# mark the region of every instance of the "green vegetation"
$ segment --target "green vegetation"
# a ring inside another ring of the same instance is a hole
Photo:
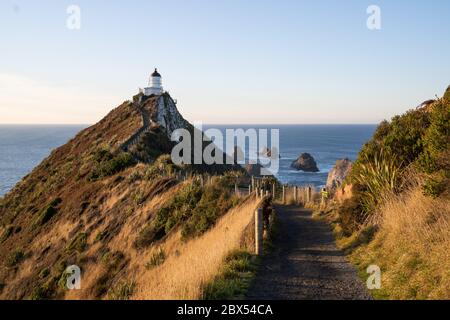
[[[255,275],[257,264],[255,258],[251,256],[248,252],[242,251],[235,251],[227,257],[222,268],[222,272],[209,283],[205,284],[203,288],[203,300],[220,300],[231,299],[244,296],[249,286]]]
[[[395,192],[401,172],[396,160],[396,156],[384,153],[382,148],[379,154],[374,154],[372,159],[369,159],[367,154],[364,155],[365,158],[358,165],[353,176],[358,185],[364,186],[364,190],[362,192],[361,203],[365,212],[370,212],[375,209],[382,199],[380,195],[387,193]]]
[[[183,239],[187,239],[201,235],[214,225],[218,218],[224,214],[229,209],[238,204],[239,198],[233,195],[231,184],[231,177],[227,176],[217,179],[210,185],[203,187],[196,181],[185,186],[172,198],[159,209],[154,217],[143,229],[140,233],[135,243],[136,248],[143,248],[148,246],[154,242],[161,239],[171,232],[176,226],[181,226]]]
[[[39,274],[39,278],[42,279],[46,278],[50,273],[50,270],[48,268],[44,268]]]
[[[24,253],[21,249],[17,249],[13,251],[7,256],[5,263],[5,266],[9,267],[13,267],[19,264],[24,258]]]
[[[109,300],[129,300],[133,293],[135,289],[136,283],[133,281],[129,282],[123,281],[118,284],[109,290],[107,294]]]
[[[390,122],[384,121],[378,127],[373,137],[362,149],[346,182],[352,185],[352,195],[350,199],[330,204],[327,209],[314,215],[326,219],[333,225],[338,245],[349,254],[350,259],[358,268],[363,279],[367,278],[366,268],[373,263],[382,269],[382,289],[371,292],[374,297],[380,299],[448,299],[449,273],[441,266],[448,265],[447,253],[449,241],[448,225],[450,221],[448,213],[450,196],[450,86],[444,97],[420,108],[408,111],[403,115],[394,117]]]
[[[160,248],[151,256],[149,262],[147,262],[146,267],[147,269],[151,269],[160,265],[163,264],[166,258],[166,255],[164,251]]]
[[[56,215],[58,211],[58,207],[62,201],[62,199],[61,198],[57,198],[53,200],[39,213],[33,224],[33,226],[41,226],[48,222],[52,217]]]
[[[149,167],[145,173],[144,178],[147,180],[152,180],[156,178],[158,178],[162,176],[171,176],[182,169],[172,163],[170,155],[162,155]]]
[[[122,252],[118,251],[113,252],[106,250],[102,256],[101,259],[102,264],[104,265],[106,269],[104,273],[97,279],[93,287],[93,293],[96,298],[100,297],[107,293],[111,287],[111,283],[117,275],[124,267],[128,262],[125,258],[125,256]],[[120,289],[119,291],[115,293],[120,293]],[[117,290],[118,288],[112,289]]]
[[[33,289],[33,290],[30,296],[30,300],[44,300],[49,298],[52,292],[52,290],[50,289],[48,284],[42,284],[37,286]]]
[[[1,237],[0,238],[0,243],[2,243],[8,239],[10,237],[14,230],[14,227],[12,226],[10,226],[6,228],[3,233]]]
[[[343,228],[351,232],[356,230],[384,199],[391,194],[399,194],[407,188],[411,176],[409,172],[413,170],[424,179],[422,186],[424,194],[434,197],[449,191],[450,171],[450,100],[442,98],[422,109],[411,110],[400,116],[395,116],[391,122],[383,121],[378,127],[373,137],[362,149],[347,181],[353,184],[354,197],[342,205],[340,210]]]
[[[87,234],[85,233],[80,233],[76,235],[67,246],[66,249],[66,251],[70,253],[71,252],[76,251],[80,253],[84,251],[87,245]]]
[[[172,230],[173,227],[177,224],[187,220],[192,211],[200,200],[202,195],[202,190],[200,186],[196,184],[189,184],[179,191],[177,195],[172,198],[161,208],[157,211],[156,215],[144,228],[140,233],[136,241],[135,246],[139,248],[145,248],[153,242],[161,239]]]
[[[96,236],[94,240],[94,242],[99,242],[104,240],[109,234],[107,230],[102,230],[104,231],[99,232]]]
[[[219,273],[213,280],[203,286],[202,290],[203,294],[202,298],[206,300],[219,300],[240,299],[244,298],[251,283],[254,279],[259,265],[259,258],[242,249],[234,251],[227,256]],[[268,224],[263,225],[267,232],[264,240],[264,255],[274,249],[273,241],[279,230],[278,219],[276,213],[271,207],[271,203],[268,200],[263,206],[263,212],[268,212]],[[253,228],[249,231],[253,234]]]
[[[191,216],[185,225],[183,226],[182,233],[183,238],[187,239],[199,236],[205,233],[217,220],[221,216],[238,203],[239,198],[233,196],[233,195],[226,183],[220,183],[219,183],[206,187],[200,200],[192,212]]]
[[[93,159],[96,165],[88,177],[88,181],[95,181],[118,173],[131,166],[135,164],[135,161],[130,153],[122,152],[116,155],[113,154],[107,150],[101,149],[94,154]]]

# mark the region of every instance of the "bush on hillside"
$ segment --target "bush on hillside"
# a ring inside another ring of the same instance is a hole
[[[365,212],[371,212],[383,199],[383,195],[392,193],[397,191],[398,187],[398,183],[401,173],[401,163],[398,163],[396,156],[385,152],[382,148],[379,154],[374,154],[372,159],[366,158],[358,164],[353,175],[354,179],[359,187],[359,191],[361,204]],[[363,156],[367,157],[367,154]]]
[[[345,182],[353,184],[353,199],[348,200],[341,205],[339,212],[342,228],[347,235],[357,230],[366,219],[370,218],[385,198],[403,192],[408,185],[408,180],[420,178],[424,194],[435,198],[449,191],[450,171],[450,106],[449,87],[445,97],[421,108],[411,110],[402,115],[393,117],[390,122],[384,121],[379,125],[371,140],[363,146],[354,165],[351,173]],[[413,177],[410,172],[414,172]]]
[[[140,233],[135,243],[135,247],[139,248],[143,248],[148,246],[154,242],[161,239],[171,232],[177,226],[182,226],[182,235],[184,239],[200,236],[214,225],[218,218],[239,202],[239,198],[233,195],[234,185],[232,176],[226,175],[213,179],[212,184],[203,187],[197,182],[190,183],[182,188],[175,197],[172,198],[159,209],[154,217],[143,229]]]
[[[39,214],[35,220],[33,225],[34,227],[41,226],[47,223],[52,217],[56,215],[58,211],[58,207],[62,200],[61,198],[57,198],[53,200],[39,213]]]
[[[88,177],[88,181],[93,181],[110,176],[114,175],[135,164],[135,161],[130,153],[123,152],[116,155],[112,155],[109,151],[105,150],[98,150],[94,155],[95,166],[94,168]]]
[[[17,250],[12,251],[7,257],[5,261],[5,266],[8,267],[13,267],[17,265],[23,260],[25,256],[24,252],[20,249],[15,249]]]
[[[202,194],[202,190],[200,186],[196,184],[189,184],[179,191],[177,195],[169,200],[169,201],[158,210],[155,216],[143,229],[140,233],[135,243],[136,248],[142,248],[146,247],[155,241],[162,239],[167,234],[171,231],[174,226],[186,220],[190,216],[192,211],[200,200]]]
[[[182,229],[182,235],[185,239],[202,235],[205,232],[215,223],[217,219],[225,213],[236,204],[237,198],[233,199],[233,195],[230,189],[219,184],[206,187],[200,200],[193,211],[189,219]]]
[[[427,180],[424,187],[424,192],[436,196],[448,189],[450,166],[449,154],[450,142],[450,99],[443,98],[436,101],[427,107],[408,111],[403,115],[394,117],[391,122],[383,121],[378,127],[372,139],[362,148],[348,181],[369,189],[369,185],[373,179],[363,180],[360,175],[368,167],[375,169],[370,176],[380,175],[384,177],[386,165],[396,175],[403,169],[409,166],[414,167],[427,176]],[[396,179],[395,185],[387,190],[400,191],[399,179]],[[380,154],[384,154],[383,165],[379,164]],[[379,198],[382,194],[378,192],[371,195]],[[371,201],[365,197],[363,201]]]

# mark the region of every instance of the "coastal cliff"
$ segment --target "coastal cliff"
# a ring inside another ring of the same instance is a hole
[[[165,94],[135,99],[123,103],[96,124],[82,131],[66,144],[54,151],[0,200],[0,299],[129,299],[198,298],[202,295],[201,284],[219,272],[220,264],[231,251],[236,250],[257,205],[252,199],[239,198],[234,193],[235,177],[244,174],[244,170],[237,165],[198,166],[173,164],[169,155],[174,143],[170,139],[171,133],[177,128],[194,129],[180,114],[173,99]],[[70,265],[80,267],[83,276],[81,290],[66,290],[67,269]],[[202,253],[213,245],[213,240],[223,244],[206,257]],[[180,273],[186,260],[196,269],[196,276],[187,270]],[[221,221],[223,217],[234,210],[240,212]],[[207,173],[209,178],[207,183],[199,177]]]

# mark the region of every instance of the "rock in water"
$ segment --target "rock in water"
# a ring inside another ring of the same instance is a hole
[[[307,172],[318,172],[319,170],[315,161],[313,157],[308,153],[304,153],[300,155],[300,157],[291,164],[291,167],[295,169]]]
[[[334,190],[342,185],[343,182],[347,176],[350,172],[352,167],[352,161],[347,158],[339,160],[338,160],[333,168],[329,173],[326,186],[328,190]]]

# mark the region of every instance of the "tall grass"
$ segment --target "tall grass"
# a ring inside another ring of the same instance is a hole
[[[143,257],[133,260],[134,278],[137,282],[136,288],[131,299],[198,299],[203,296],[205,285],[217,276],[223,266],[225,258],[241,247],[241,243],[244,232],[253,219],[255,210],[259,204],[259,199],[250,198],[242,204],[232,209],[219,220],[216,225],[198,238],[191,239],[186,242],[182,240],[181,230],[171,234],[160,246],[165,253],[165,262],[151,269],[145,268],[145,261],[149,258]]]
[[[382,288],[373,292],[375,297],[393,299],[450,299],[450,199],[442,197],[434,199],[424,195],[419,185],[401,195],[390,195],[377,211],[379,230],[374,239],[369,245],[360,247],[351,256],[351,260],[358,265],[363,273],[368,265],[375,264],[381,268],[382,274]]]

